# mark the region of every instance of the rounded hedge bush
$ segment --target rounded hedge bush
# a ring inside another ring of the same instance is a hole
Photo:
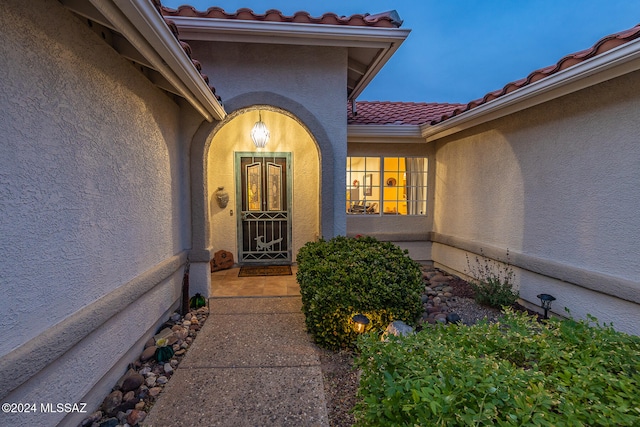
[[[413,325],[422,312],[420,296],[423,286],[419,265],[407,256],[408,252],[389,242],[381,242],[371,237],[352,238],[337,237],[327,241],[310,242],[301,248],[297,256],[298,269],[297,280],[300,285],[304,312],[308,331],[320,346],[333,350],[354,346],[357,336],[351,319],[357,313],[365,314],[370,320],[367,330],[384,330],[391,321],[398,320]]]

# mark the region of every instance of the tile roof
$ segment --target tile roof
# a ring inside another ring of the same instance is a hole
[[[182,48],[196,68],[199,73],[207,84],[218,101],[221,102],[220,96],[216,95],[216,91],[215,87],[209,84],[209,79],[207,75],[202,72],[202,67],[199,61],[193,58],[192,57],[192,51],[190,45],[184,41],[180,40],[179,33],[178,29],[175,23],[170,19],[164,16],[163,11],[164,8],[161,3],[161,0],[152,0],[153,5],[162,17],[176,39],[180,44]]]
[[[348,103],[348,124],[377,125],[418,125],[436,120],[458,108],[462,108],[465,104],[431,103],[397,102],[378,101],[358,101],[356,104],[356,115],[352,115],[352,108],[350,103]]]
[[[296,12],[290,16],[284,15],[281,11],[274,9],[267,10],[264,14],[258,14],[248,8],[243,8],[239,9],[234,13],[229,13],[219,7],[211,7],[204,11],[198,11],[193,6],[183,5],[176,9],[172,9],[167,7],[162,7],[162,13],[166,16],[192,17],[258,21],[283,22],[313,24],[357,26],[397,28],[401,26],[402,22],[399,17],[396,11],[390,11],[372,15],[368,14],[356,14],[349,16],[339,16],[334,13],[326,13],[319,17],[312,17],[309,13],[302,11]]]
[[[634,40],[640,37],[640,23],[633,28],[607,36],[601,39],[590,48],[568,55],[559,60],[556,64],[533,71],[527,77],[507,84],[502,89],[491,92],[479,99],[472,101],[467,104],[453,110],[430,122],[430,124],[434,125],[439,123],[505,95],[516,90],[548,77],[561,71],[599,55],[610,50]]]

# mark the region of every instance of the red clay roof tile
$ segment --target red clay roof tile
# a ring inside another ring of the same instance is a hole
[[[379,101],[358,101],[356,104],[356,116],[352,114],[351,104],[348,102],[348,124],[377,125],[418,125],[435,120],[452,111],[463,106],[463,104],[433,103],[397,102]]]
[[[482,98],[474,100],[463,106],[455,109],[430,122],[433,125],[440,123],[455,116],[498,98],[516,90],[543,79],[594,57],[640,37],[640,23],[634,27],[605,37],[600,40],[590,48],[566,56],[559,60],[556,64],[536,70],[531,73],[525,78],[507,84],[500,90],[494,91],[487,94]]]
[[[246,8],[239,9],[234,13],[229,13],[219,7],[211,7],[204,11],[198,11],[193,6],[183,5],[175,9],[162,6],[162,12],[164,16],[171,16],[192,17],[226,19],[281,22],[288,22],[313,24],[336,25],[363,26],[376,27],[397,28],[401,26],[402,22],[399,18],[397,12],[391,11],[373,15],[367,14],[356,14],[349,16],[344,16],[340,17],[334,13],[326,13],[319,17],[312,17],[309,13],[302,11],[296,12],[291,16],[286,16],[280,10],[271,9],[262,14],[257,14],[253,10]]]
[[[153,5],[163,19],[170,30],[185,52],[196,68],[198,72],[206,83],[218,101],[221,102],[221,97],[216,94],[216,89],[209,84],[209,79],[206,75],[202,73],[202,67],[200,63],[192,57],[192,53],[191,46],[187,43],[181,40],[180,41],[178,28],[174,21],[166,17],[163,13],[164,8],[161,3],[161,0],[152,0]]]

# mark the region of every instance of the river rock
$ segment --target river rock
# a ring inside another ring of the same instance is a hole
[[[127,423],[132,426],[136,425],[140,423],[144,420],[146,416],[146,412],[141,410],[133,409],[129,414],[126,419]]]
[[[401,321],[395,321],[388,325],[383,336],[384,340],[388,335],[401,336],[405,336],[413,334],[414,328]]]
[[[112,417],[117,414],[117,409],[122,402],[123,393],[119,390],[115,390],[108,395],[104,400],[102,404],[102,409],[107,416]]]
[[[146,348],[143,352],[140,357],[140,360],[144,362],[153,358],[157,349],[158,348],[154,345],[151,346]]]
[[[127,392],[135,390],[142,385],[144,381],[144,377],[138,373],[133,373],[128,375],[123,382],[121,389],[123,393],[127,393]]]

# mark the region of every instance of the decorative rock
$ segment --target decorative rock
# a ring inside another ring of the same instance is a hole
[[[105,399],[102,404],[102,409],[106,415],[111,417],[116,415],[118,406],[122,403],[122,399],[123,395],[120,390],[115,390],[108,395]]]
[[[401,321],[394,321],[387,327],[383,336],[384,339],[387,335],[402,336],[406,336],[414,333],[414,328]]]
[[[153,358],[157,349],[157,348],[154,344],[153,346],[147,347],[143,352],[140,357],[140,360],[144,362],[149,360]]]
[[[153,338],[153,337],[146,341],[144,348],[147,348],[155,345],[155,341]]]
[[[447,315],[443,313],[439,313],[434,316],[434,319],[438,322],[442,323],[446,323],[447,319]]]
[[[188,328],[191,324],[191,322],[186,320],[183,322],[183,326]]]
[[[161,376],[157,378],[156,383],[156,384],[161,385],[163,385],[167,383],[168,382],[168,378],[165,376]]]
[[[174,355],[179,356],[183,356],[181,355],[185,354],[186,350],[184,349],[180,349],[174,353],[176,354]]]
[[[171,321],[176,322],[180,321],[181,319],[181,315],[179,313],[175,313],[170,317]]]
[[[145,402],[143,401],[141,401],[136,404],[135,409],[140,410],[144,409],[145,405]]]
[[[165,363],[163,368],[165,373],[168,374],[173,373],[174,370],[170,363]]]
[[[125,402],[132,401],[136,400],[135,393],[132,389],[131,391],[128,391],[123,397],[123,401]]]
[[[150,389],[149,390],[149,395],[153,397],[155,397],[159,395],[162,390],[162,388],[160,387],[154,387]]]
[[[90,426],[91,425],[101,419],[103,415],[102,410],[101,412],[100,410],[93,413],[88,417],[86,419],[82,421],[81,426],[82,427]]]
[[[446,317],[447,322],[450,323],[460,323],[461,321],[461,317],[456,313],[449,313]]]
[[[231,268],[234,264],[233,254],[231,252],[223,250],[218,250],[214,255],[214,257],[211,261],[211,272],[213,272]]]
[[[148,387],[153,387],[156,385],[156,381],[157,377],[155,376],[150,376],[146,379],[145,383],[147,386]]]
[[[432,301],[434,306],[436,306],[440,304],[442,300],[441,297],[435,296],[437,297],[434,297]]]
[[[135,409],[131,411],[131,412],[127,417],[127,423],[132,426],[141,423],[147,415],[146,412],[139,410]]]
[[[109,418],[103,421],[99,424],[99,427],[116,427],[119,423],[118,419],[114,417],[113,418]]]
[[[144,376],[146,376],[152,371],[150,367],[148,366],[146,366],[140,370],[139,373]]]
[[[135,390],[143,384],[145,378],[141,374],[137,373],[132,373],[126,377],[123,383],[121,388],[123,393],[129,392],[130,391]]]

